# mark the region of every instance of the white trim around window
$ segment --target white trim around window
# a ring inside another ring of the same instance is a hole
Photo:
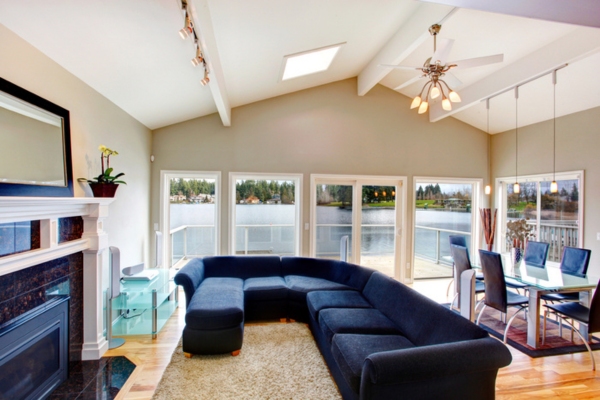
[[[294,228],[295,241],[294,246],[295,256],[300,256],[302,247],[302,199],[303,187],[302,189],[303,178],[303,174],[270,173],[229,172],[229,230],[228,234],[229,246],[228,251],[230,255],[235,255],[235,249],[236,239],[235,235],[236,227],[236,180],[265,180],[288,181],[293,181],[295,186],[294,200],[295,210],[295,230]]]

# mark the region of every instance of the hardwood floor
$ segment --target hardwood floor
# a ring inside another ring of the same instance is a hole
[[[600,373],[592,373],[590,356],[587,352],[574,354],[533,359],[509,347],[513,356],[513,362],[507,367],[500,370],[498,375],[496,396],[498,400],[519,399],[600,399]],[[150,399],[163,373],[171,358],[171,354],[179,341],[184,324],[184,295],[181,291],[180,296],[182,303],[158,335],[155,341],[149,335],[125,337],[126,342],[122,347],[108,351],[107,356],[125,355],[136,364],[137,368],[119,394],[118,399]],[[438,301],[448,301],[446,297],[447,279],[418,281],[413,286],[416,290]],[[600,351],[595,352],[600,366]]]

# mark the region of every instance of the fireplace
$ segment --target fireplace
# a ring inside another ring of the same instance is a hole
[[[43,304],[0,326],[0,399],[32,399],[45,398],[67,378],[68,352],[69,308],[69,296],[60,295],[52,298]]]

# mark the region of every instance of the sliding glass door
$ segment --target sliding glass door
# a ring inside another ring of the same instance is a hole
[[[311,194],[312,198],[311,211],[313,218],[311,234],[311,254],[316,257],[334,259],[339,259],[344,256],[341,252],[343,248],[342,243],[343,238],[347,237],[346,257],[347,261],[376,269],[387,275],[400,278],[401,246],[402,208],[401,195],[404,184],[402,178],[354,177],[345,177],[314,175],[311,180]]]

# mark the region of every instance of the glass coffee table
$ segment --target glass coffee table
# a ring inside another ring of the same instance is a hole
[[[150,281],[129,281],[121,280],[121,292],[120,296],[112,300],[112,309],[121,311],[121,318],[114,324],[112,333],[117,336],[130,335],[151,334],[153,340],[177,307],[179,298],[178,287],[173,280],[173,273],[168,269],[156,269],[158,276]]]

